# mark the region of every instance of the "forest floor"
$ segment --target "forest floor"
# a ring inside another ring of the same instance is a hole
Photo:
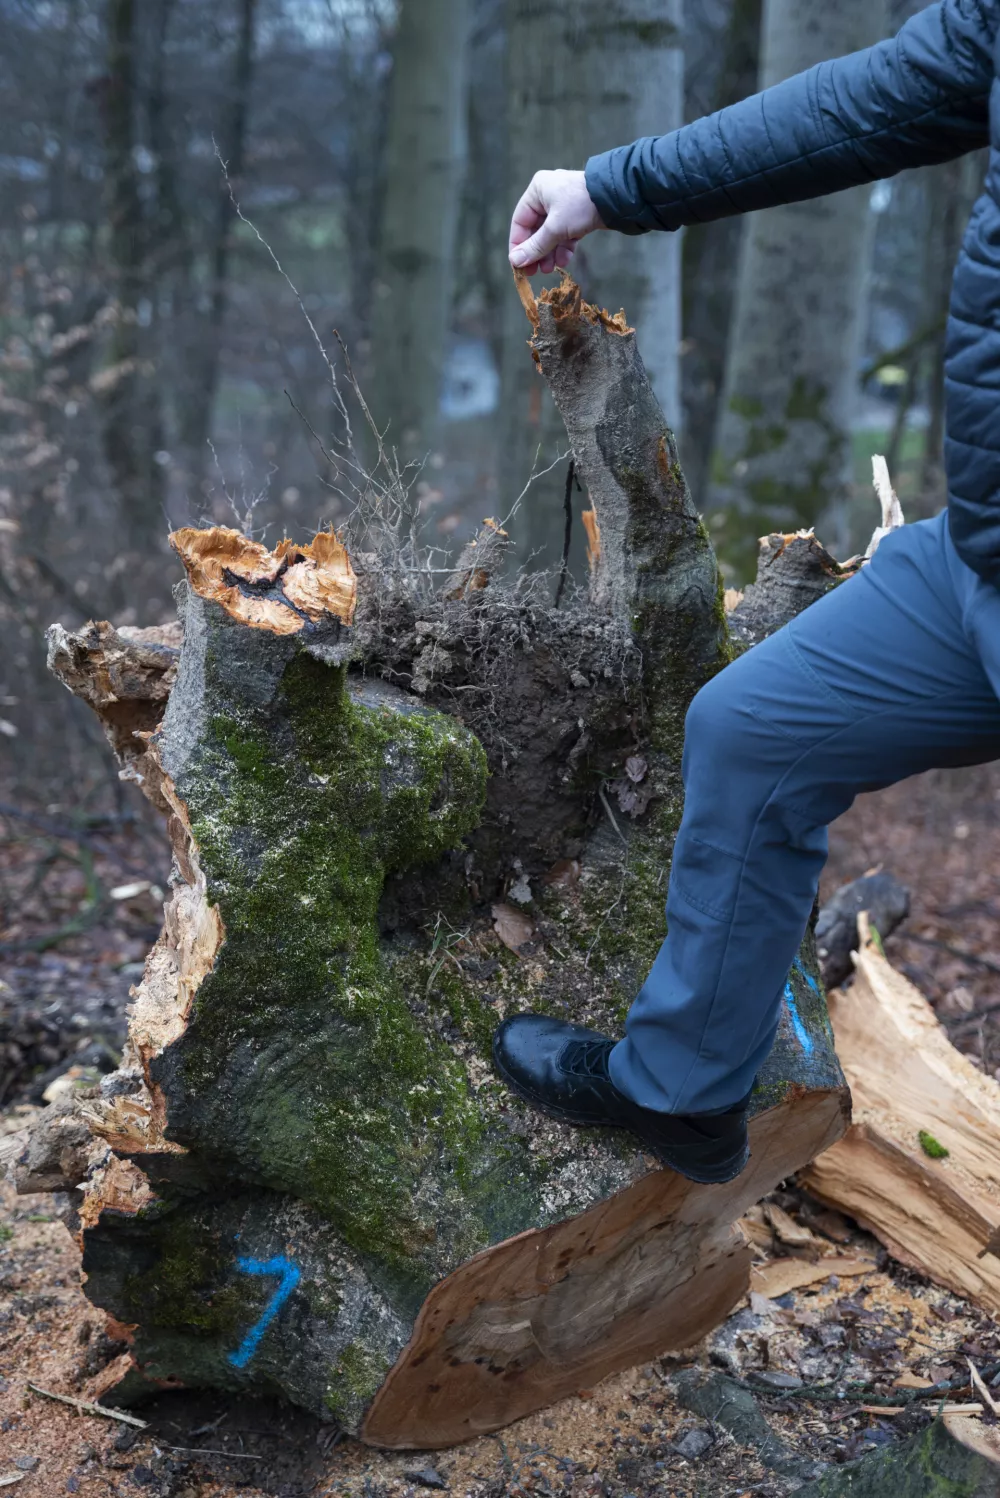
[[[843,1463],[910,1433],[931,1418],[917,1386],[963,1377],[969,1358],[989,1373],[1000,1367],[1000,1329],[992,1319],[892,1262],[872,1238],[787,1184],[771,1198],[779,1211],[750,1225],[758,1254],[757,1289],[720,1330],[695,1349],[609,1379],[500,1433],[445,1452],[380,1453],[343,1438],[330,1426],[277,1403],[182,1391],[166,1394],[137,1413],[149,1423],[141,1430],[54,1403],[27,1385],[83,1399],[101,1370],[121,1351],[79,1288],[79,1254],[48,1197],[19,1197],[0,1186],[0,1479],[25,1498],[51,1498],[64,1493],[174,1498],[415,1498],[438,1489],[475,1498],[750,1498],[781,1498],[799,1489],[817,1463]],[[18,1128],[67,1065],[108,1069],[123,1036],[125,999],[156,929],[166,865],[154,828],[144,821],[81,818],[66,807],[15,815],[0,804],[0,1134]],[[825,891],[880,865],[910,887],[913,907],[906,925],[887,942],[887,955],[929,997],[954,1042],[991,1076],[1000,1063],[1000,764],[969,771],[935,773],[860,800],[832,830]],[[766,1426],[737,1440],[721,1424],[683,1406],[678,1375],[691,1366],[741,1382],[782,1444],[762,1446]],[[781,1278],[795,1257],[809,1261],[812,1283],[781,1294]]]

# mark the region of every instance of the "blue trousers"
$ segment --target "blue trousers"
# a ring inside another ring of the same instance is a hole
[[[945,516],[906,526],[883,540],[870,565],[729,666],[696,695],[687,717],[683,765],[685,808],[674,851],[667,901],[667,937],[627,1018],[626,1036],[611,1053],[610,1073],[620,1089],[641,1105],[668,1112],[702,1112],[730,1105],[747,1093],[774,1040],[784,986],[809,919],[827,853],[827,825],[849,808],[856,796],[934,767],[981,763],[1000,756],[1000,591],[980,579],[955,554]]]

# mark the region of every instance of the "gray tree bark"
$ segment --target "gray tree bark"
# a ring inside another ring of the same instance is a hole
[[[509,119],[508,197],[510,210],[536,170],[547,167],[581,168],[591,155],[642,135],[667,132],[683,122],[682,0],[514,0],[508,21]],[[671,428],[680,420],[678,353],[680,333],[680,238],[674,235],[651,234],[638,238],[601,233],[585,240],[572,268],[587,300],[614,313],[624,303],[634,321],[646,371]],[[506,316],[502,378],[503,435],[501,469],[502,494],[508,503],[521,491],[535,463],[543,469],[565,448],[565,434],[548,392],[523,358],[524,330],[519,308],[511,301]],[[519,533],[521,553],[549,566],[559,560],[563,536],[563,472],[558,470],[533,486]]]
[[[724,391],[719,413],[707,509],[722,556],[743,578],[752,574],[757,536],[765,531],[815,525],[845,494],[850,462],[850,424],[869,246],[868,188],[861,188],[751,215],[745,227]],[[822,60],[870,45],[881,33],[884,15],[880,0],[832,0],[821,6],[804,6],[797,0],[765,0],[760,85],[765,88]]]
[[[388,441],[406,461],[422,458],[435,439],[453,281],[454,248],[465,147],[465,81],[469,0],[403,0],[394,43],[386,155],[385,188],[374,289],[373,328],[374,361],[370,405],[381,428],[389,422]]]

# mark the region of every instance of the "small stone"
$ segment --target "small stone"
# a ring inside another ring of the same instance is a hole
[[[427,1467],[422,1469],[403,1471],[404,1478],[423,1487],[434,1489],[447,1489],[447,1484],[444,1478],[432,1467]]]
[[[22,1471],[32,1471],[39,1465],[40,1460],[37,1456],[25,1455],[16,1458],[14,1464],[16,1468]]]
[[[676,1453],[687,1460],[698,1460],[713,1444],[713,1438],[709,1431],[702,1429],[689,1430],[679,1441],[674,1443],[674,1449]]]
[[[570,675],[570,680],[573,687],[577,689],[587,689],[590,685],[590,679],[578,669],[574,669]]]
[[[785,1390],[797,1389],[803,1387],[803,1380],[797,1376],[780,1372],[768,1372],[754,1373],[754,1380],[771,1388]]]

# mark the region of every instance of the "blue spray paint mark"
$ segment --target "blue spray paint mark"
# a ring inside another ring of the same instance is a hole
[[[795,969],[803,978],[812,991],[818,996],[820,996],[820,988],[817,981],[804,967],[800,958],[796,958],[794,965]]]
[[[798,1011],[797,1004],[790,980],[785,984],[784,997],[788,1010],[793,1030],[805,1054],[810,1055],[814,1049],[814,1043],[805,1026]]]
[[[249,1331],[238,1349],[229,1355],[230,1364],[238,1368],[244,1368],[255,1353],[264,1333],[301,1279],[300,1270],[285,1256],[277,1256],[267,1260],[239,1257],[236,1262],[238,1269],[246,1274],[264,1276],[279,1276],[279,1284],[256,1324]]]

